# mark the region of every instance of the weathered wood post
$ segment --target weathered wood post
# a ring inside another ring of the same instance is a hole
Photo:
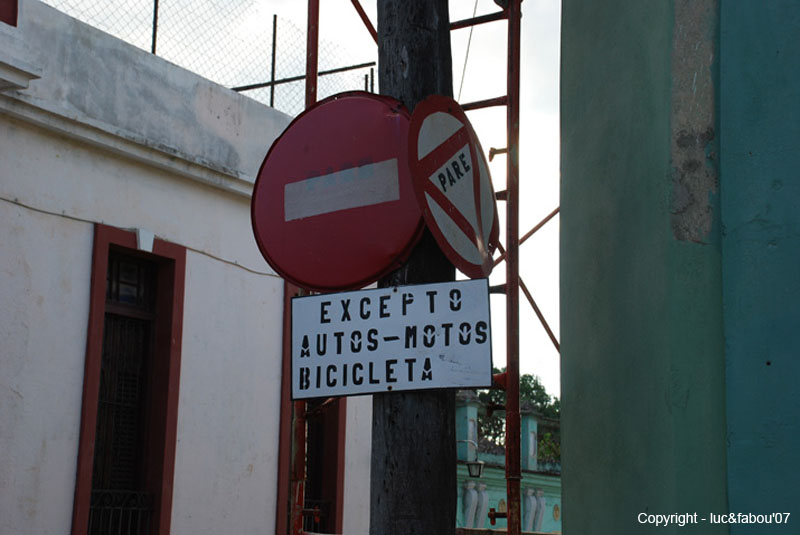
[[[371,535],[412,534],[441,535],[455,531],[456,500],[455,399],[452,389],[374,395],[373,401],[370,530]],[[452,96],[452,73],[448,5],[447,0],[378,0],[379,92],[401,100],[412,112],[417,103],[432,94]],[[400,269],[381,281],[382,286],[450,281],[455,279],[455,271],[427,230],[407,263]]]

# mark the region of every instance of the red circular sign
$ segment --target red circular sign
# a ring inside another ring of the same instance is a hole
[[[493,268],[492,254],[499,240],[499,228],[495,198],[487,163],[481,145],[464,111],[454,99],[435,94],[417,105],[412,115],[409,134],[409,157],[415,192],[426,222],[441,249],[456,268],[471,278],[487,277]]]
[[[318,291],[344,290],[363,287],[402,265],[421,234],[424,224],[413,190],[407,159],[409,114],[399,101],[365,92],[349,92],[319,102],[297,117],[271,147],[261,167],[255,183],[251,208],[252,225],[257,243],[264,257],[276,272],[297,286]]]

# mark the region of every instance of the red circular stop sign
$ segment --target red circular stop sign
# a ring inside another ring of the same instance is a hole
[[[427,225],[443,252],[456,268],[471,278],[488,277],[493,267],[492,254],[499,240],[499,226],[494,193],[488,166],[480,142],[464,111],[454,99],[434,94],[416,106],[410,122],[409,160],[415,189]]]
[[[277,273],[298,286],[317,291],[328,291],[361,288],[402,265],[420,236],[424,225],[412,186],[407,157],[409,114],[399,101],[365,92],[349,92],[319,102],[297,117],[271,147],[256,178],[251,207],[252,224],[257,243],[264,257]]]

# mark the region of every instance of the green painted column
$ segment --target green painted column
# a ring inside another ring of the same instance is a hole
[[[455,413],[456,451],[457,461],[474,461],[477,457],[478,425],[477,427],[478,414],[478,410],[480,403],[474,391],[470,390],[460,390],[456,392]]]
[[[761,514],[792,513],[788,525],[737,525],[730,530],[732,534],[800,532],[800,488],[797,483],[800,470],[800,242],[800,34],[800,3],[788,0],[772,0],[768,2],[723,2],[721,16],[721,150],[723,243],[724,317],[726,347],[728,442],[728,491],[731,512]]]
[[[726,526],[664,527],[638,523],[649,514],[726,512],[725,369],[721,297],[722,293],[717,158],[717,85],[718,7],[715,1],[564,0],[562,6],[561,140],[561,196],[562,480],[565,533],[727,533]]]
[[[522,470],[537,471],[538,425],[536,417],[530,405],[521,407],[521,427],[520,431],[521,443],[520,447],[521,463]]]

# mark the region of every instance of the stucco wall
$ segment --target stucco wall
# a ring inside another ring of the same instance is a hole
[[[764,513],[797,511],[799,497],[796,474],[800,473],[800,400],[797,383],[800,373],[800,279],[800,176],[800,109],[797,104],[800,93],[800,5],[791,1],[774,1],[765,3],[721,2],[721,187],[724,259],[723,263],[728,433],[728,491],[731,511]],[[799,528],[790,524],[782,528],[769,525],[770,533],[793,533]],[[761,533],[753,526],[735,526],[730,533]]]
[[[360,534],[369,532],[370,518],[370,476],[371,452],[372,400],[372,396],[358,396],[347,398],[347,425],[345,451],[345,471],[342,534]]]
[[[0,533],[68,533],[72,511],[86,339],[92,235],[91,225],[35,212],[0,201],[0,354]],[[0,161],[8,162],[4,149],[9,146],[5,139],[0,144]],[[0,174],[3,184],[7,176]]]
[[[562,480],[565,533],[678,533],[681,528],[639,525],[639,513],[726,512],[724,369],[721,306],[721,258],[719,240],[719,217],[713,186],[714,163],[698,129],[683,139],[680,112],[694,80],[714,84],[714,55],[693,56],[693,51],[715,50],[716,12],[712,2],[641,2],[564,0],[562,18],[561,128],[561,262]],[[684,110],[690,119],[706,118],[706,126],[714,129],[714,87],[707,98]],[[726,532],[724,525],[704,525],[702,533]],[[696,210],[683,211],[689,203],[696,203]]]
[[[185,309],[172,522],[174,533],[212,534],[225,533],[264,534],[264,526],[274,526],[277,483],[277,464],[280,394],[279,358],[281,345],[282,285],[273,277],[251,274],[239,268],[190,251],[187,255],[187,265]]]

